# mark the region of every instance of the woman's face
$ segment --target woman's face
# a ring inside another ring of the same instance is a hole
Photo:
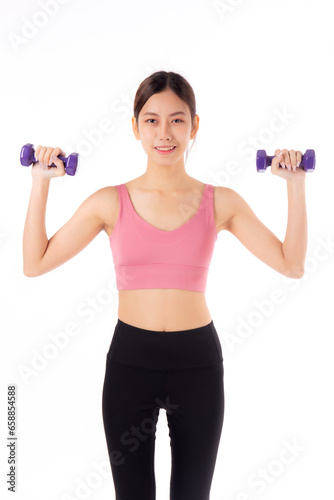
[[[165,91],[152,95],[147,101],[139,113],[138,127],[134,116],[132,119],[133,129],[137,139],[141,140],[143,148],[151,160],[161,163],[161,161],[172,163],[182,160],[190,139],[194,139],[199,126],[199,118],[197,114],[192,125],[190,110],[187,104],[182,100],[171,90],[167,89]],[[161,154],[155,149],[162,146],[175,146],[175,148],[170,154]]]

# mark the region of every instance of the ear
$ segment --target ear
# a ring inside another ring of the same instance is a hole
[[[198,130],[199,126],[199,116],[196,114],[194,117],[193,123],[193,127],[191,132],[190,139],[194,139]]]
[[[140,140],[140,134],[138,128],[137,121],[135,116],[133,116],[132,119],[132,126],[134,134],[137,140]]]

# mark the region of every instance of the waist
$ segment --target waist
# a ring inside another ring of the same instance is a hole
[[[119,317],[106,358],[115,362],[150,369],[161,370],[202,368],[222,363],[223,358],[221,346],[218,335],[212,320],[208,324],[201,327],[185,330],[164,332],[139,328],[121,321]]]
[[[119,291],[119,295],[118,318],[127,323],[146,329],[161,331],[169,331],[184,330],[194,328],[208,324],[211,320],[211,315],[206,303],[205,293],[201,292],[195,292],[186,290],[172,289],[145,289],[141,290],[127,290]]]

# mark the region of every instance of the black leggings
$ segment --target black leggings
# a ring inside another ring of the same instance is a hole
[[[128,324],[118,319],[107,356],[102,399],[102,412],[109,457],[117,500],[156,500],[156,488],[154,466],[154,455],[157,423],[160,407],[166,411],[170,440],[171,458],[170,500],[209,500],[211,486],[222,429],[224,413],[223,356],[220,342],[213,321],[202,327],[178,331],[157,331],[142,329]]]

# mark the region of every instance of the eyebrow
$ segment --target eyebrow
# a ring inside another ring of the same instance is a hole
[[[178,111],[178,112],[173,113],[168,116],[173,116],[181,114],[185,115],[186,114],[182,111]],[[145,112],[144,115],[160,116],[158,114],[151,112]]]

